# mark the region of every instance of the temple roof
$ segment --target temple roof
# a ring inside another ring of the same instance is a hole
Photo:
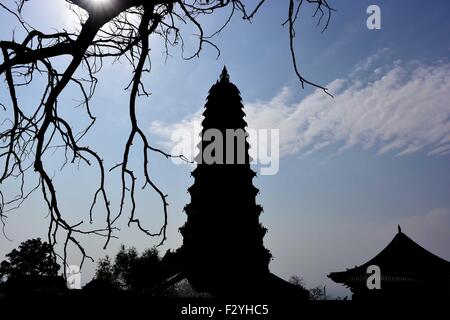
[[[444,274],[450,275],[450,262],[443,259],[426,250],[403,233],[399,226],[398,232],[392,240],[380,253],[370,260],[362,265],[340,272],[332,272],[327,276],[337,283],[345,283],[350,281],[350,279],[362,279],[362,275],[367,276],[367,270],[368,266],[373,265],[380,267],[382,275],[397,276],[420,277],[440,276]]]

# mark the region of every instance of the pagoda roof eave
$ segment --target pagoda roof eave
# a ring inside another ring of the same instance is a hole
[[[363,275],[367,276],[367,268],[372,265],[378,265],[383,273],[393,275],[401,273],[437,275],[443,273],[450,274],[450,262],[435,255],[419,245],[403,233],[399,232],[385,248],[373,258],[361,265],[344,271],[330,273],[327,277],[338,283],[347,283],[348,279]]]

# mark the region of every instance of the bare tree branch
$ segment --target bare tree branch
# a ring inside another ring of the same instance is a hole
[[[198,30],[198,48],[185,59],[198,58],[205,45],[209,45],[221,52],[212,39],[225,28],[236,14],[241,14],[243,19],[252,21],[268,0],[260,0],[248,12],[244,0],[110,0],[101,6],[93,0],[66,0],[79,18],[80,31],[72,33],[63,30],[48,34],[32,28],[21,15],[25,5],[34,5],[35,0],[17,0],[15,9],[0,3],[1,14],[12,15],[27,33],[22,41],[0,41],[0,47],[3,59],[0,63],[0,75],[5,77],[10,99],[8,104],[1,103],[0,111],[8,115],[0,121],[0,183],[2,187],[9,181],[19,180],[19,194],[8,200],[4,191],[0,189],[0,219],[4,228],[9,211],[19,207],[35,190],[41,190],[43,199],[48,209],[49,223],[48,235],[49,243],[55,247],[59,233],[64,235],[62,259],[66,267],[67,247],[72,244],[81,252],[83,262],[88,256],[80,241],[79,235],[95,235],[105,238],[105,248],[114,234],[116,221],[123,215],[127,200],[131,205],[128,225],[134,224],[145,234],[160,238],[160,245],[165,241],[168,218],[168,208],[167,195],[156,185],[150,174],[150,153],[157,153],[167,158],[176,157],[186,160],[182,155],[173,155],[152,146],[140,126],[136,111],[138,97],[148,95],[142,80],[143,73],[149,72],[150,35],[157,35],[164,41],[166,54],[170,54],[170,47],[180,45],[184,53],[182,30],[187,23]],[[121,197],[117,212],[113,214],[106,186],[106,172],[102,158],[96,151],[82,144],[84,136],[94,127],[96,119],[91,110],[90,101],[94,94],[98,80],[96,76],[108,58],[117,61],[125,61],[134,69],[129,88],[129,101],[128,106],[131,129],[124,147],[121,162],[109,170],[120,169],[121,183]],[[67,221],[59,203],[56,187],[45,161],[47,154],[63,150],[65,161],[62,168],[67,164],[82,163],[96,167],[99,173],[98,186],[93,195],[89,211],[89,224],[93,223],[96,210],[100,207],[106,211],[105,226],[99,229],[86,228],[82,220],[72,225]],[[163,216],[161,227],[155,232],[144,226],[136,212],[136,183],[142,177],[144,189],[152,190],[161,199]],[[84,109],[90,120],[89,125],[79,133],[74,133],[73,121],[59,115],[59,97],[70,83],[79,88],[81,100],[78,105]],[[293,67],[302,87],[307,84],[327,92],[325,88],[305,79],[300,73],[294,48],[295,24],[304,1],[289,0],[287,20]],[[19,87],[27,85],[35,81],[36,75],[44,76],[44,88],[32,109],[23,107],[15,90]],[[201,17],[225,8],[229,8],[229,14],[221,27],[207,35]],[[326,0],[305,0],[316,7],[315,14],[320,14],[319,22],[326,16],[325,30],[329,24],[332,10]],[[142,143],[142,173],[138,174],[130,167],[130,160],[133,152],[132,147],[136,142]],[[25,178],[31,175],[30,169],[34,170],[38,178],[38,183],[29,188]],[[69,64],[60,73],[54,59],[65,56]],[[75,76],[80,73],[84,73],[83,77]]]

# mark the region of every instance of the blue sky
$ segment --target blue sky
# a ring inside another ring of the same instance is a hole
[[[198,111],[203,107],[208,90],[218,77],[223,66],[227,66],[232,80],[240,88],[250,126],[280,129],[281,157],[279,174],[259,177],[253,181],[260,190],[258,201],[265,208],[261,220],[269,230],[265,243],[275,256],[270,266],[273,272],[285,278],[295,274],[302,276],[309,287],[326,284],[331,295],[347,295],[348,291],[328,280],[325,274],[363,263],[380,251],[395,234],[397,224],[401,224],[405,233],[429,250],[450,260],[450,105],[449,21],[447,15],[450,8],[448,1],[437,0],[430,4],[423,1],[350,1],[332,3],[336,9],[329,28],[324,34],[309,10],[302,13],[295,43],[301,70],[306,79],[329,86],[336,98],[330,98],[312,88],[301,89],[293,71],[289,56],[287,30],[281,26],[287,14],[286,1],[271,0],[250,25],[238,17],[214,40],[222,52],[217,60],[214,49],[206,48],[198,59],[184,61],[177,47],[166,60],[160,39],[152,38],[152,72],[143,78],[152,95],[139,101],[139,121],[153,143],[169,147],[168,132],[180,127],[189,128],[198,117]],[[105,66],[98,76],[100,80],[97,92],[92,103],[98,122],[85,143],[98,149],[108,166],[118,163],[129,126],[127,111],[127,92],[123,91],[130,78],[130,68],[124,63]],[[169,194],[170,210],[168,241],[162,250],[178,247],[182,240],[177,230],[186,220],[181,208],[190,201],[186,189],[193,183],[188,172],[193,168],[153,156],[150,171],[163,190]],[[63,172],[58,172],[61,159],[56,155],[48,162],[54,166],[64,213],[75,221],[86,216],[90,192],[94,190],[95,169],[67,167]],[[4,255],[26,238],[45,235],[48,222],[40,195],[36,194],[10,217],[6,231],[13,241],[0,240],[0,255]],[[121,221],[120,240],[114,240],[106,251],[102,251],[103,239],[84,239],[87,249],[95,258],[116,252],[121,242],[141,250],[159,242],[127,227],[125,215]],[[55,18],[50,25],[44,10],[35,11],[31,0],[24,12],[38,28],[71,27],[71,17],[61,3],[47,0],[40,5],[50,9]],[[156,195],[147,192],[139,195],[138,213],[147,224],[156,230],[161,221],[161,206]],[[62,98],[67,107],[62,112],[80,129],[86,120],[81,111],[72,109],[77,92],[69,87]],[[382,15],[382,30],[368,30],[366,8],[372,4],[380,5]],[[23,103],[34,104],[39,87],[33,86],[19,91]],[[2,19],[0,23],[0,39],[11,39],[13,20]],[[225,15],[203,21],[210,31],[218,27]],[[117,197],[118,187],[117,175],[108,177],[109,191]],[[196,47],[188,27],[185,32],[187,54]],[[90,263],[83,272],[85,282],[92,276],[95,265]],[[0,90],[0,98],[3,103],[7,97],[4,85]],[[97,221],[102,222],[102,212],[98,212]],[[73,252],[72,259],[76,263],[77,254]]]

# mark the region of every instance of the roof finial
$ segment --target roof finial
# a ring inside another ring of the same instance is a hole
[[[400,225],[398,223],[398,233],[402,233]]]
[[[228,83],[229,79],[229,75],[228,72],[226,68],[226,67],[225,65],[220,76],[220,80],[223,81],[227,81]]]

